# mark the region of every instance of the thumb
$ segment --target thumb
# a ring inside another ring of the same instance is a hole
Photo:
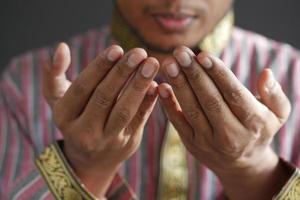
[[[66,72],[70,65],[71,61],[71,57],[70,50],[67,44],[65,43],[60,43],[55,51],[54,55],[51,62],[47,63],[46,64],[44,68],[43,88],[44,94],[49,104],[52,106],[56,100],[60,99],[65,93],[71,84],[71,83],[66,77]]]
[[[276,80],[271,70],[269,69],[264,69],[260,75],[259,77],[258,86],[258,91],[261,98],[262,103],[270,109],[278,118],[281,123],[283,123],[287,120],[289,115],[291,111],[291,105],[287,97],[284,93],[280,85]]]
[[[58,76],[65,75],[65,73],[67,70],[71,62],[71,59],[70,50],[67,44],[65,43],[60,43],[57,48],[52,59],[51,67],[50,69],[52,73],[53,76]]]

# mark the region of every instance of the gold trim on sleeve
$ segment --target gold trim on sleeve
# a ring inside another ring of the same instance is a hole
[[[207,35],[199,45],[199,48],[203,51],[204,51],[217,55],[219,55],[224,48],[225,48],[229,41],[230,40],[234,23],[234,13],[233,11],[229,11],[229,12],[219,23],[213,30],[210,34]]]
[[[186,150],[177,132],[171,123],[169,122],[163,147],[161,157],[160,181],[159,182],[159,200],[186,200],[188,193],[188,176]]]
[[[298,169],[296,169],[296,170],[290,179],[279,194],[278,196],[273,199],[274,200],[299,200],[300,198],[300,170]]]
[[[48,185],[53,194],[56,199],[71,200],[96,200],[97,198],[88,193],[82,184],[80,184],[64,157],[60,149],[59,144],[55,143],[45,149],[43,153],[36,158],[36,165],[44,179]]]

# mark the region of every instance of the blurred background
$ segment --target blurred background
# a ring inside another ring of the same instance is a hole
[[[1,0],[0,13],[0,45],[0,70],[2,70],[11,57],[18,55],[32,49],[51,44],[58,41],[62,41],[67,39],[74,35],[94,27],[99,27],[103,24],[109,23],[112,4],[112,0],[39,0]],[[237,0],[235,4],[236,18],[236,24],[241,27],[247,29],[263,34],[273,39],[289,43],[300,49],[300,0]]]

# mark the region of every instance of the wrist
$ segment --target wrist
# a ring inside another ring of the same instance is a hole
[[[245,156],[234,161],[226,162],[224,162],[222,167],[212,169],[221,179],[221,176],[224,180],[229,179],[231,180],[234,177],[238,178],[253,177],[253,175],[257,174],[258,175],[274,169],[279,161],[279,157],[275,154],[275,152],[269,147],[266,148],[261,150],[250,156]]]
[[[88,190],[88,191],[92,193],[97,197],[101,199],[105,199],[105,195],[119,168],[121,164],[113,164],[110,162],[106,162],[106,159],[92,158],[94,156],[82,155],[73,149],[68,143],[63,143],[62,150],[69,164],[72,168],[75,174],[80,181]]]
[[[246,163],[239,168],[232,168],[232,170],[225,170],[215,172],[220,179],[224,187],[225,192],[229,199],[271,199],[276,193],[280,191],[283,186],[290,176],[290,172],[285,168],[279,158],[272,149],[269,147],[263,151]]]

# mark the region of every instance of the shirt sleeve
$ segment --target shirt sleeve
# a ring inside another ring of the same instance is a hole
[[[48,185],[50,190],[56,199],[75,200],[79,199],[94,200],[98,199],[90,193],[80,181],[76,176],[62,153],[61,147],[64,142],[60,141],[53,144],[48,147],[37,157],[36,162],[37,167],[43,177],[45,181]],[[112,182],[110,187],[106,195],[107,200],[113,199],[115,200],[120,199],[124,199],[128,200],[135,199],[137,198],[125,180],[117,174]]]
[[[296,168],[295,171],[291,177],[280,192],[277,196],[272,199],[274,200],[299,200],[300,198],[300,169]]]

